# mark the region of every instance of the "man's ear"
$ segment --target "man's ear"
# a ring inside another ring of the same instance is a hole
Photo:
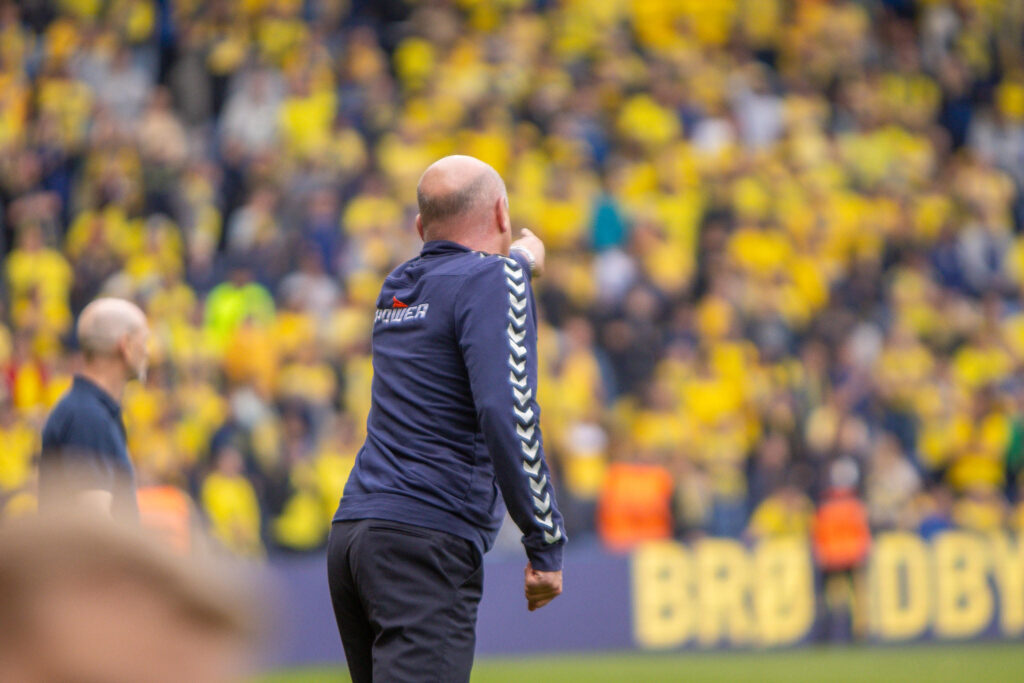
[[[512,227],[511,224],[510,215],[507,197],[503,196],[497,200],[495,208],[496,214],[496,218],[500,233],[511,232]]]
[[[124,334],[117,343],[117,349],[119,355],[126,365],[131,365],[129,343],[130,345],[130,335]]]
[[[415,225],[417,232],[421,239],[421,240],[425,241],[423,224],[421,214],[417,214],[415,220]]]

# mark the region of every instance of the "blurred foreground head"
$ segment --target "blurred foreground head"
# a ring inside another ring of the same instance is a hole
[[[255,616],[245,605],[244,588],[221,573],[190,558],[179,557],[154,544],[139,531],[104,520],[30,518],[0,527],[0,681],[22,683],[83,683],[178,682],[201,683],[237,680],[244,672]]]

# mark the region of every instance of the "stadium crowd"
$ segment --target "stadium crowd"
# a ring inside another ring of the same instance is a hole
[[[147,311],[155,332],[149,381],[130,388],[123,408],[145,509],[194,508],[221,544],[245,556],[320,548],[362,436],[370,392],[369,334],[379,283],[391,268],[417,253],[415,184],[424,167],[446,153],[467,153],[491,163],[507,180],[514,223],[534,230],[549,246],[548,271],[535,285],[544,323],[540,331],[542,424],[570,536],[625,549],[640,539],[721,535],[751,540],[793,534],[813,538],[823,563],[858,563],[868,545],[866,526],[851,551],[844,536],[864,516],[873,531],[1024,528],[1024,106],[1024,4],[995,0],[531,0],[206,0],[36,0],[0,4],[0,183],[4,286],[0,318],[0,507],[7,516],[31,511],[40,424],[75,369],[72,322],[85,303],[101,293],[134,299]]]

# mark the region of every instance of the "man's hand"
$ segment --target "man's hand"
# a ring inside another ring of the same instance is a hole
[[[525,593],[528,603],[528,610],[532,612],[546,605],[562,593],[562,571],[551,572],[535,571],[529,563],[525,569]]]
[[[533,257],[533,276],[539,276],[543,273],[545,262],[545,248],[543,243],[531,230],[523,228],[521,237],[511,244],[512,248],[526,249]]]

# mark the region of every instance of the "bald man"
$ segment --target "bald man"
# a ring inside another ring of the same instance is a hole
[[[127,381],[146,379],[148,330],[145,314],[132,302],[111,298],[100,298],[88,304],[79,316],[76,332],[84,363],[81,372],[75,376],[71,389],[63,396],[50,415],[43,430],[40,466],[40,511],[88,510],[128,521],[137,520],[138,516],[134,471],[127,452],[125,431],[120,406]]]
[[[489,165],[468,156],[451,156],[430,165],[419,182],[416,229],[425,243],[419,256],[398,267],[385,280],[377,304],[372,333],[374,377],[366,437],[339,504],[329,540],[328,569],[333,606],[353,681],[468,681],[473,660],[477,609],[482,590],[482,555],[492,546],[506,509],[520,530],[528,561],[525,572],[526,607],[532,611],[550,603],[562,590],[562,546],[567,541],[544,456],[536,397],[536,317],[530,282],[544,268],[544,244],[528,230],[514,243],[506,193],[501,177]]]

